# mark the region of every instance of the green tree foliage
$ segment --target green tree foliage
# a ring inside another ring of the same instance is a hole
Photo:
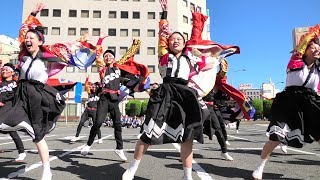
[[[272,103],[274,101],[270,100],[263,100],[263,113],[264,117],[269,118],[270,116],[271,109]]]
[[[149,100],[147,99],[143,101],[141,105],[141,111],[140,116],[142,116],[146,114],[147,107],[148,103]]]
[[[259,99],[254,99],[251,104],[255,109],[256,110],[255,115],[261,115],[259,116],[263,115],[263,101]]]
[[[127,115],[132,117],[137,116],[139,116],[141,112],[141,110],[142,102],[139,100],[129,100],[129,101],[126,105],[126,109],[125,107],[126,113]]]

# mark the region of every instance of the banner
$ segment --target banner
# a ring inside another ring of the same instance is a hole
[[[75,94],[74,101],[77,103],[81,103],[82,99],[82,83],[81,82],[77,82],[75,88],[75,92],[74,90]]]

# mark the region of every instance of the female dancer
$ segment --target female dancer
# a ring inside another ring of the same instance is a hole
[[[98,93],[99,83],[92,83],[88,81],[88,79],[87,77],[85,84],[86,90],[88,94],[88,98],[86,108],[81,117],[77,130],[75,137],[71,139],[70,143],[74,143],[75,142],[79,139],[79,135],[84,124],[88,119],[90,117],[91,117],[93,122],[97,121],[96,120],[97,104],[100,98]],[[103,142],[101,138],[101,132],[99,128],[98,135],[98,143],[100,144]]]
[[[15,67],[10,63],[7,63],[2,66],[1,71],[1,77],[2,81],[0,83],[0,114],[4,113],[9,109],[12,107],[12,103],[14,95],[14,90],[17,86],[17,84],[14,80],[15,71]],[[26,156],[26,155],[23,143],[21,139],[16,131],[10,131],[9,134],[14,142],[19,153],[18,158],[15,159],[16,162],[22,162]]]
[[[263,171],[265,165],[270,155],[277,146],[281,143],[298,148],[302,148],[305,143],[312,143],[315,139],[320,145],[320,123],[319,119],[320,111],[320,98],[318,94],[320,91],[319,80],[320,82],[320,68],[319,64],[320,52],[319,38],[320,34],[320,25],[317,25],[309,29],[309,32],[302,36],[299,43],[295,49],[287,67],[287,74],[285,90],[277,94],[273,102],[271,110],[270,123],[268,129],[269,139],[264,146],[260,156],[261,158],[259,165],[252,175],[256,179],[262,179]]]

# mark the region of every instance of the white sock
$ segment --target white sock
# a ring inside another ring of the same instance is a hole
[[[261,161],[258,167],[257,166],[257,170],[262,171],[263,171],[265,165],[267,161],[267,159],[261,159]]]
[[[43,164],[43,170],[46,171],[50,171],[50,163],[48,162],[44,163]]]
[[[192,168],[183,167],[184,173],[184,179],[192,179]]]
[[[130,171],[130,172],[135,174],[135,173],[137,170],[141,160],[138,160],[134,159],[130,164],[129,169],[128,167],[128,171]]]

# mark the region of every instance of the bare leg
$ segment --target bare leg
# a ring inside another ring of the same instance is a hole
[[[180,154],[183,165],[184,173],[184,179],[187,180],[192,180],[192,169],[193,151],[192,152],[193,141],[191,140],[189,140],[181,144],[181,150]]]
[[[263,159],[268,159],[270,155],[273,151],[280,143],[279,141],[275,141],[269,140],[264,146],[260,156],[262,160]]]
[[[137,160],[141,160],[145,152],[146,152],[150,145],[143,142],[139,139],[136,145],[134,155],[134,159]]]
[[[125,172],[122,177],[123,180],[132,180],[136,171],[137,171],[139,164],[144,154],[150,146],[150,145],[143,142],[139,139],[136,145],[134,155],[134,160],[130,163],[129,167]]]
[[[266,142],[264,146],[260,156],[261,158],[261,163],[260,161],[259,165],[253,173],[252,175],[254,179],[262,179],[263,171],[265,164],[270,155],[273,151],[280,143],[279,141],[275,141],[269,140],[270,141]]]
[[[49,180],[51,180],[52,174],[50,169],[49,158],[49,150],[46,142],[43,138],[42,140],[36,143],[37,148],[42,162],[43,164],[43,170],[42,179]]]

